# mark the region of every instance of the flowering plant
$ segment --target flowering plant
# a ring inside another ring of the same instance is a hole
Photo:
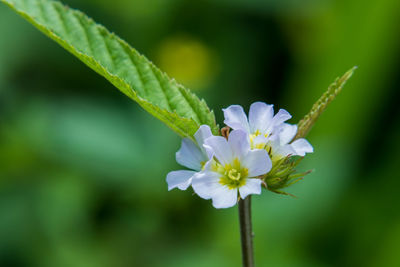
[[[223,110],[227,127],[219,129],[214,114],[207,105],[205,101],[200,99],[189,90],[170,78],[123,40],[79,11],[67,7],[59,2],[51,0],[0,0],[50,38],[58,43],[92,69],[104,77],[123,93],[136,102],[145,110],[160,120],[183,138],[181,147],[176,154],[177,162],[190,170],[171,171],[167,176],[168,190],[175,188],[186,190],[191,186],[197,195],[205,199],[212,199],[213,206],[217,208],[229,208],[238,203],[244,266],[253,266],[251,219],[250,214],[250,194],[260,194],[263,187],[273,192],[287,194],[282,189],[296,182],[309,172],[299,173],[294,169],[306,154],[313,152],[313,148],[305,137],[321,114],[340,91],[355,69],[353,68],[335,81],[314,105],[309,113],[296,125],[285,123],[291,117],[289,113],[281,108],[274,116],[273,106],[258,101],[251,105],[248,118],[241,106],[233,105]]]
[[[262,184],[267,190],[270,186],[272,191],[278,192],[276,187],[277,181],[289,182],[300,174],[293,173],[293,168],[296,156],[303,156],[307,153],[313,152],[313,148],[303,137],[292,142],[298,127],[284,122],[292,117],[287,111],[282,109],[274,116],[273,111],[273,105],[257,102],[251,105],[248,119],[241,106],[233,105],[224,110],[225,124],[234,129],[230,134],[227,130],[225,138],[220,136],[213,136],[208,126],[202,125],[195,135],[196,143],[188,139],[183,139],[181,148],[176,155],[177,161],[182,165],[196,171],[187,171],[183,170],[170,172],[167,176],[168,188],[171,189],[177,187],[182,190],[186,190],[191,183],[194,190],[200,197],[213,200],[214,208],[226,208],[231,207],[237,203],[239,191],[240,199],[244,199],[250,194],[260,194]],[[300,173],[301,176],[307,173]]]

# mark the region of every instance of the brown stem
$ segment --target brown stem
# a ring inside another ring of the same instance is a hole
[[[251,214],[251,196],[249,195],[244,199],[240,199],[238,205],[239,211],[240,233],[241,239],[242,257],[243,267],[254,267],[253,245],[252,241],[253,235],[252,229]]]

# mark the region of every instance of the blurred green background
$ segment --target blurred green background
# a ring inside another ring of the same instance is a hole
[[[305,159],[300,169],[316,169],[306,179],[288,189],[298,198],[285,197],[268,192],[253,198],[256,266],[400,266],[400,193],[399,157],[396,151],[400,149],[399,77],[400,59],[400,0],[365,1],[361,0],[197,0],[64,0],[68,5],[80,9],[121,36],[165,71],[206,99],[222,124],[222,108],[232,104],[241,104],[247,109],[253,101],[263,101],[288,110],[293,115],[292,124],[300,119],[334,79],[356,64],[359,68],[342,93],[324,114],[308,137],[316,152]],[[180,145],[180,138],[96,74],[5,6],[0,4],[0,266],[80,267],[175,266],[241,266],[237,209],[215,210],[209,202],[192,195],[191,191],[167,190],[165,179],[167,172],[180,168],[173,157]]]

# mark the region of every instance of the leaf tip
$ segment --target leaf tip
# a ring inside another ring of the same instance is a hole
[[[343,83],[350,79],[354,73],[357,68],[358,70],[358,66],[355,66],[353,67],[349,70],[341,77],[340,77],[339,81],[342,83]]]
[[[344,74],[338,78],[329,86],[327,91],[320,97],[317,102],[315,102],[310,111],[298,124],[298,131],[294,139],[295,140],[306,136],[320,116],[327,107],[336,97],[340,92],[344,86],[347,81],[351,78],[358,66],[354,66]]]

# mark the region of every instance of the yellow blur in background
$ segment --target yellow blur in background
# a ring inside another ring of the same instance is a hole
[[[185,86],[190,88],[195,91],[206,88],[210,83],[216,74],[218,68],[217,65],[217,58],[205,44],[198,40],[193,39],[187,36],[172,36],[165,40],[161,41],[158,50],[158,54],[156,60],[156,65]]]

